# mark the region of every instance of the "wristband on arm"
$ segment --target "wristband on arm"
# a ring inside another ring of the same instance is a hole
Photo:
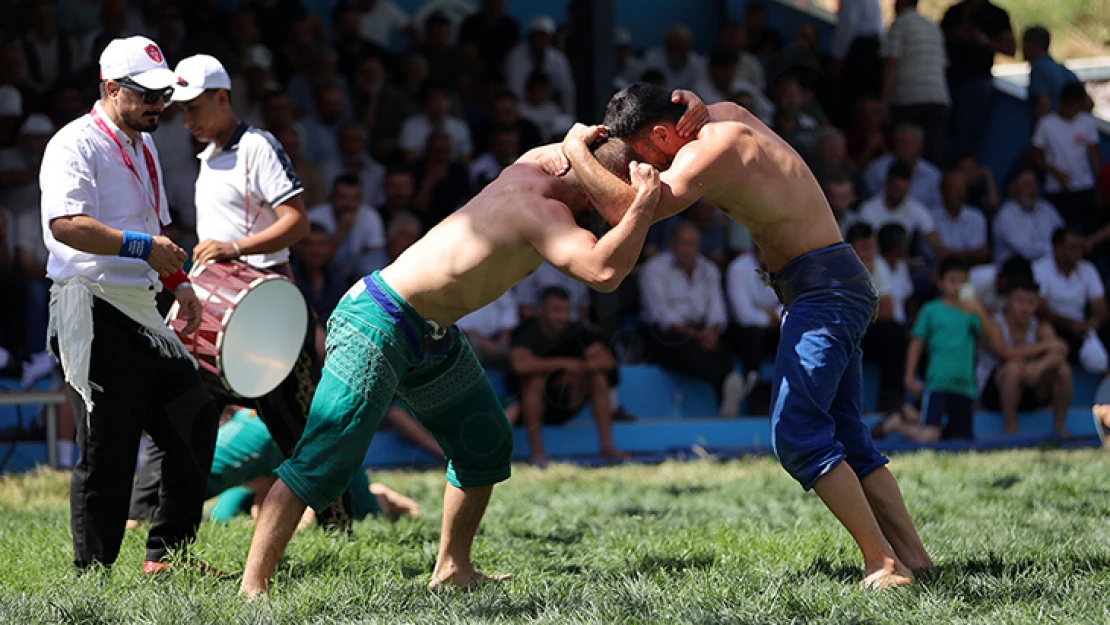
[[[153,246],[153,239],[150,234],[124,230],[122,243],[119,255],[120,257],[137,258],[145,260],[149,257]]]
[[[159,278],[165,289],[172,293],[176,292],[177,288],[185,284],[191,284],[186,273],[181,268],[177,272],[169,276],[161,277]]]

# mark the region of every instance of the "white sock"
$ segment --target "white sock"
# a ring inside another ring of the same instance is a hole
[[[60,440],[56,444],[56,448],[58,460],[58,466],[62,468],[73,468],[75,461],[75,454],[76,446],[74,441]]]
[[[0,348],[0,368],[6,367],[11,360],[9,352],[3,348]]]
[[[611,388],[609,395],[611,406],[611,411],[614,412],[618,411],[620,407],[619,397],[619,393],[617,388]]]

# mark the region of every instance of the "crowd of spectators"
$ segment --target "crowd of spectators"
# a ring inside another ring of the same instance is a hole
[[[918,13],[915,0],[894,0],[895,20],[885,29],[879,0],[841,0],[840,20],[826,55],[811,24],[785,34],[769,23],[763,2],[747,2],[742,20],[725,23],[706,55],[696,50],[689,29],[675,23],[659,42],[634,41],[623,27],[614,31],[614,90],[637,80],[694,91],[707,103],[731,101],[744,106],[791,144],[811,167],[848,239],[870,269],[882,298],[878,318],[864,342],[864,359],[881,364],[879,409],[898,410],[906,402],[906,350],[919,310],[937,295],[937,264],[957,259],[968,271],[989,314],[1003,321],[1034,314],[1008,305],[1015,294],[1038,293],[1033,311],[1069,347],[1064,360],[1099,374],[1106,371],[1107,310],[1102,286],[1109,264],[1103,214],[1108,198],[1089,99],[1075,75],[1051,57],[1049,31],[1035,26],[1016,36],[1005,11],[987,0],[962,0],[937,25]],[[0,308],[0,374],[32,382],[53,366],[44,343],[48,291],[38,203],[38,162],[53,131],[86,112],[97,95],[96,60],[108,40],[141,32],[159,43],[171,67],[191,53],[213,53],[233,75],[232,106],[245,121],[270,131],[286,149],[302,182],[313,230],[294,250],[295,278],[323,322],[351,281],[392,261],[426,231],[471,198],[526,149],[560,139],[575,120],[575,75],[566,51],[575,44],[573,29],[541,14],[522,24],[505,12],[506,0],[482,0],[469,17],[433,13],[418,21],[389,0],[340,2],[327,23],[292,0],[244,0],[230,13],[214,0],[142,0],[131,8],[124,0],[6,1],[0,45]],[[485,365],[508,372],[511,387],[522,395],[520,420],[531,426],[564,420],[590,402],[605,445],[611,420],[632,418],[617,405],[617,361],[638,357],[707,381],[720,393],[722,417],[737,416],[737,397],[750,393],[749,413],[766,413],[769,391],[757,373],[776,348],[781,305],[754,273],[764,262],[747,233],[706,203],[653,226],[638,275],[614,295],[600,296],[546,265],[505,297],[461,322]],[[976,161],[990,105],[991,69],[997,55],[1016,56],[1018,52],[1031,63],[1029,102],[1034,119],[1028,156],[1001,181]],[[193,192],[198,146],[171,106],[156,133],[177,240],[189,250],[195,242]],[[1004,412],[1016,403],[1006,395],[1025,383],[1005,361],[978,377],[976,393],[992,384]],[[637,326],[633,341],[621,329]]]

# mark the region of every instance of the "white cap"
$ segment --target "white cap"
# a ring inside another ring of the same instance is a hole
[[[544,15],[537,15],[528,23],[527,32],[530,33],[536,31],[542,32],[549,35],[554,35],[556,31],[556,25],[554,21],[550,16]]]
[[[618,26],[614,28],[613,39],[614,47],[627,46],[631,44],[631,35],[629,30],[624,27]]]
[[[182,60],[175,69],[177,79],[172,100],[176,102],[185,102],[193,100],[208,89],[231,89],[231,81],[227,72],[217,59],[211,56],[200,54]]]
[[[22,96],[18,89],[9,85],[4,85],[0,87],[0,117],[19,117],[23,116]]]
[[[54,123],[46,115],[40,114],[31,114],[24,122],[19,131],[19,136],[51,136],[56,130]]]
[[[122,39],[114,39],[104,49],[100,58],[100,80],[117,80],[126,78],[148,89],[162,89],[172,86],[176,79],[170,70],[160,49],[152,40],[141,36],[134,36]]]
[[[246,52],[243,64],[244,69],[257,68],[267,70],[272,68],[272,55],[268,48],[261,44],[257,44],[249,47]]]

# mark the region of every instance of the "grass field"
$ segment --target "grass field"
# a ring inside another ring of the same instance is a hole
[[[473,593],[430,594],[425,589],[437,548],[442,473],[379,473],[379,480],[415,497],[425,509],[426,519],[394,523],[372,520],[356,523],[350,540],[312,529],[295,537],[280,566],[270,599],[247,604],[236,596],[237,580],[217,581],[186,572],[149,580],[138,574],[144,532],[130,534],[114,571],[77,576],[71,571],[65,474],[45,473],[0,479],[0,623],[467,623],[476,622],[551,623],[1110,623],[1110,456],[1094,450],[1064,452],[1047,450],[970,455],[917,454],[897,456],[892,465],[939,570],[912,587],[877,593],[859,589],[860,563],[853,543],[814,496],[803,493],[770,458],[723,463],[708,461],[586,470],[561,465],[543,469],[519,467],[510,482],[498,487],[476,545],[476,560],[488,572],[515,572],[515,581]],[[252,529],[245,519],[228,526],[203,525],[197,551],[208,563],[240,572]]]

